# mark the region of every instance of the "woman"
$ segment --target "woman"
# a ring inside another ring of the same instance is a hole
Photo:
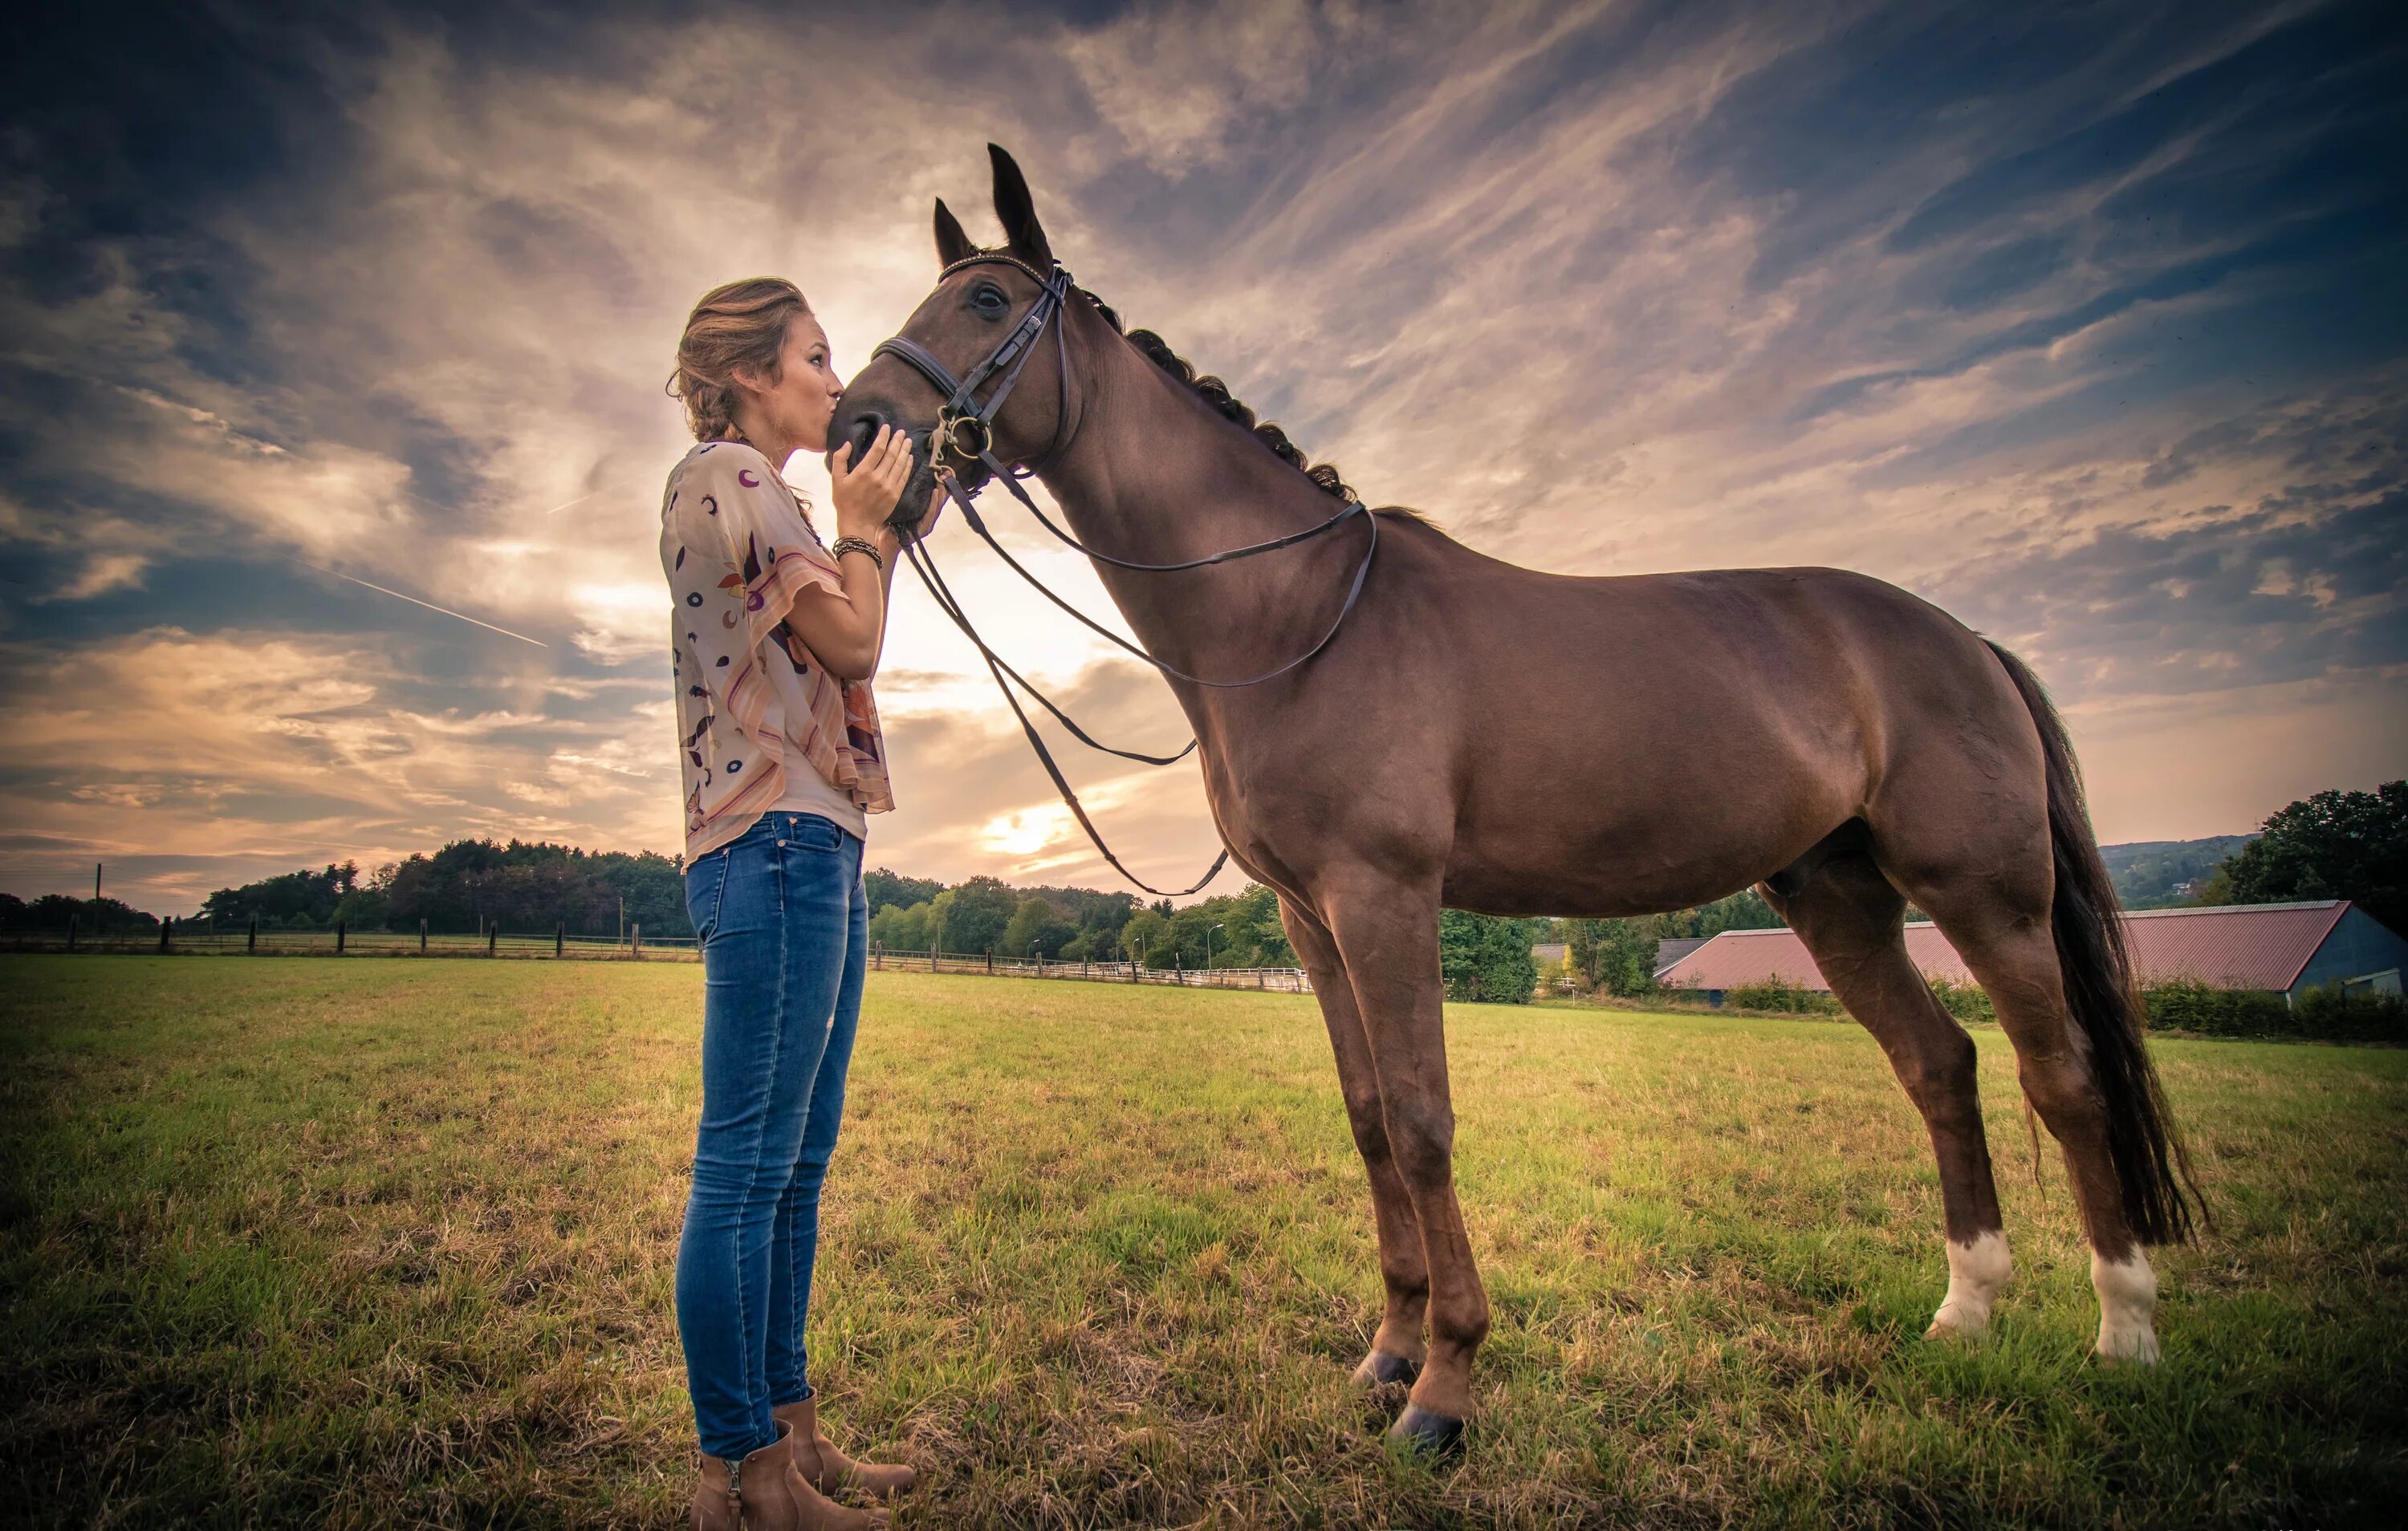
[[[863,982],[867,916],[861,880],[867,815],[893,808],[869,679],[878,662],[896,539],[886,524],[913,465],[909,438],[883,430],[855,463],[848,443],[831,458],[837,538],[824,545],[779,468],[797,450],[823,451],[839,389],[823,332],[797,288],[781,279],[749,279],[710,292],[688,318],[668,390],[683,403],[696,444],[668,476],[660,553],[673,597],[673,654],[685,808],[687,902],[704,959],[703,1108],[676,1277],[676,1306],[704,1461],[691,1521],[695,1527],[856,1528],[884,1521],[825,1496],[850,1489],[885,1498],[911,1483],[911,1468],[852,1463],[819,1429],[803,1339],[817,1236],[818,1193],[838,1133]]]

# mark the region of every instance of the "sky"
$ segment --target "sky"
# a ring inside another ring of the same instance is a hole
[[[2024,653],[2065,708],[2104,842],[2242,832],[2290,799],[2408,770],[2408,12],[2379,5],[1490,4],[545,7],[484,0],[471,7],[34,7],[7,23],[0,195],[0,891],[89,891],[93,862],[138,908],[183,913],[217,886],[347,858],[367,867],[472,834],[675,852],[680,810],[657,525],[662,479],[688,443],[664,384],[683,315],[709,286],[769,272],[803,286],[850,375],[933,282],[932,199],[995,242],[984,144],[1004,144],[1025,168],[1056,254],[1130,323],[1154,328],[1375,502],[1412,504],[1474,549],[1560,573],[1826,564],[1870,571]],[[868,861],[921,876],[1119,886],[1078,835],[967,646],[903,578],[879,686],[900,808],[873,822]],[[1116,743],[1173,747],[1185,737],[1167,690],[1047,608],[951,522],[936,539],[956,590],[1008,656]],[[1069,746],[1065,761],[1125,859],[1151,881],[1191,880],[1217,844],[1193,766],[1139,768]],[[999,499],[990,520],[1056,588],[1110,617],[1101,585]],[[1629,679],[1610,651],[1530,655],[1592,696]],[[824,505],[824,475],[803,456],[794,477]]]

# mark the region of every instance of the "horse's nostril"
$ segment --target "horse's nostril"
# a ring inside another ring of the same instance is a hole
[[[875,443],[880,429],[885,422],[882,416],[873,411],[866,412],[856,419],[852,427],[850,436],[853,446],[852,460],[857,463],[863,460]]]

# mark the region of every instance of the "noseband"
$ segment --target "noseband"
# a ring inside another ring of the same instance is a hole
[[[1057,263],[1048,276],[1006,252],[980,252],[944,267],[938,284],[968,266],[982,264],[1009,265],[1038,282],[1041,292],[1028,312],[997,347],[964,379],[956,379],[942,362],[916,342],[899,335],[880,343],[871,356],[892,354],[927,378],[944,398],[927,441],[930,463],[939,485],[961,509],[965,522],[1003,561],[1049,600],[1098,635],[1170,678],[1214,689],[1249,687],[1288,673],[1318,655],[1334,640],[1361,596],[1379,540],[1378,520],[1354,497],[1338,512],[1307,529],[1191,560],[1164,564],[1136,563],[1089,549],[1048,518],[1020,483],[1058,454],[1069,419],[1069,363],[1061,325],[1072,278]],[[1054,537],[1095,561],[1139,572],[1172,572],[1225,563],[1302,543],[1360,515],[1369,532],[1367,546],[1337,617],[1309,650],[1277,667],[1242,680],[1211,681],[1172,666],[1096,622],[1043,584],[1002,546],[977,513],[974,486],[966,486],[943,460],[948,451],[966,464],[976,464],[996,479]],[[1096,849],[1129,881],[1152,894],[1184,897],[1210,883],[1228,859],[1226,847],[1191,888],[1172,892],[1154,888],[1134,876],[1106,844],[1015,695],[1015,682],[1090,748],[1149,765],[1171,765],[1197,747],[1195,739],[1171,756],[1149,755],[1101,745],[985,644],[942,579],[924,543],[905,532],[901,550],[933,599],[979,651],[1060,795]],[[1007,465],[996,456],[994,422],[1048,326],[1054,332],[1061,393],[1054,439],[1029,465]],[[976,392],[999,376],[994,390],[982,406]]]

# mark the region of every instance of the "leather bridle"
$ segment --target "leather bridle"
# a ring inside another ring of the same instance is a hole
[[[1307,529],[1196,559],[1162,564],[1129,561],[1087,547],[1049,519],[1021,484],[1059,453],[1070,421],[1069,359],[1063,335],[1063,309],[1074,287],[1069,273],[1057,264],[1048,276],[1004,251],[982,251],[947,265],[938,284],[968,266],[989,263],[1012,266],[1038,282],[1040,293],[1028,311],[990,354],[961,379],[920,344],[897,334],[875,347],[872,357],[892,354],[925,377],[944,398],[926,443],[934,476],[973,532],[1040,594],[1096,634],[1168,676],[1194,684],[1225,689],[1256,685],[1296,669],[1326,650],[1359,602],[1378,546],[1379,520],[1355,497],[1335,514]],[[1097,622],[1055,594],[1008,551],[978,515],[974,498],[981,485],[966,485],[944,460],[947,453],[983,469],[987,481],[998,481],[1056,538],[1096,561],[1137,572],[1175,572],[1221,564],[1297,545],[1360,516],[1369,534],[1340,613],[1306,651],[1274,668],[1242,680],[1212,680],[1190,674],[1157,658]],[[1170,756],[1154,756],[1102,745],[985,644],[943,580],[924,543],[906,530],[899,529],[903,552],[933,599],[980,652],[1058,792],[1099,853],[1136,886],[1160,896],[1184,896],[1209,885],[1227,860],[1226,848],[1198,880],[1176,894],[1154,888],[1132,874],[1105,843],[1012,691],[1016,683],[1083,743],[1107,753],[1148,765],[1170,765],[1197,748],[1196,739]],[[995,421],[1048,328],[1055,339],[1061,395],[1054,434],[1044,451],[1025,464],[1007,465],[995,454]],[[977,390],[1000,378],[982,405]]]
[[[1061,334],[1063,308],[1073,285],[1070,274],[1057,264],[1048,276],[1006,252],[981,252],[947,265],[938,279],[939,285],[959,271],[981,264],[1007,265],[1036,280],[1040,294],[1018,324],[965,379],[956,379],[940,360],[916,342],[897,334],[876,347],[872,357],[893,354],[924,375],[945,398],[926,442],[932,468],[939,468],[948,450],[965,463],[985,463],[995,473],[1003,471],[993,456],[994,422],[1050,324],[1060,361],[1061,409],[1057,416],[1054,440],[1038,461],[1051,459],[1068,419],[1068,365]],[[1002,378],[983,406],[976,400],[977,391],[1000,373]]]

